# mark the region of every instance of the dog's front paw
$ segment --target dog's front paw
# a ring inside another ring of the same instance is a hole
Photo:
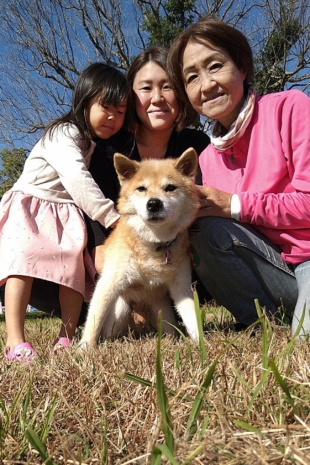
[[[89,343],[85,340],[82,339],[78,344],[78,351],[83,352],[84,352],[90,348],[90,347]]]
[[[193,341],[197,343],[199,340],[199,334],[197,325],[195,325],[195,326],[191,328],[187,327],[187,331],[189,336]]]

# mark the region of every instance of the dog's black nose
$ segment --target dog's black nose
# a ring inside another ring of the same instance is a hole
[[[148,211],[152,212],[153,213],[159,212],[162,209],[163,205],[162,201],[160,199],[156,198],[150,198],[148,201],[146,206]]]

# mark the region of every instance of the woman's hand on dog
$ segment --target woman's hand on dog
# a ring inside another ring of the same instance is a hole
[[[219,217],[230,218],[231,216],[231,200],[232,194],[225,192],[209,186],[197,186],[198,192],[200,199],[200,208],[196,217],[213,216]]]

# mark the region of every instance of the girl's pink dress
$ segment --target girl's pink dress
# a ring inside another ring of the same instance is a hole
[[[96,271],[94,265],[86,247],[87,241],[87,233],[82,211],[72,203],[55,203],[33,197],[18,191],[10,191],[4,194],[0,207],[2,211],[0,217],[0,285],[4,284],[8,276],[14,275],[28,276],[58,283],[73,289],[82,294],[85,300],[89,300],[93,290]]]

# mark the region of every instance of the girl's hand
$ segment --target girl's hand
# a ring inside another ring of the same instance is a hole
[[[119,219],[117,220],[108,227],[114,229],[115,229],[119,221]]]
[[[197,217],[209,216],[213,216],[229,218],[231,217],[231,200],[232,194],[219,190],[209,186],[197,186],[200,199],[200,208],[198,212]]]

